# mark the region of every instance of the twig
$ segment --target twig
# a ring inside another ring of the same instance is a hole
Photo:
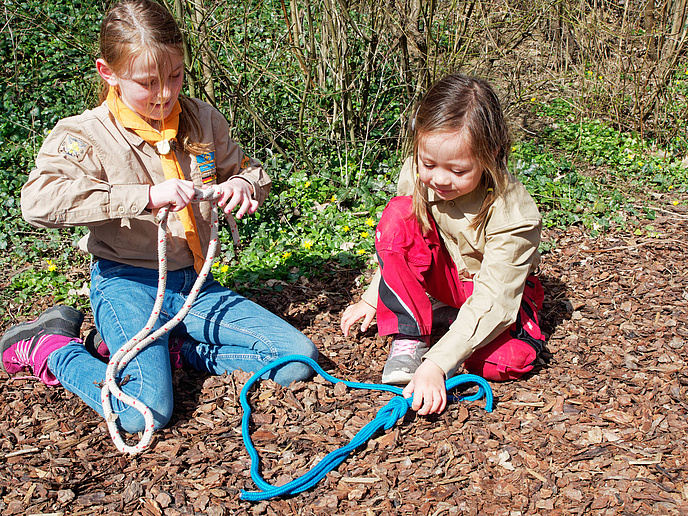
[[[614,480],[637,481],[646,482],[656,486],[665,492],[678,493],[679,491],[674,488],[665,485],[655,480],[643,477],[636,477],[612,476],[608,476],[603,478],[606,480]]]
[[[652,206],[645,206],[633,205],[633,207],[639,209],[643,210],[648,209],[659,211],[670,214],[682,219],[688,219],[688,215],[685,215],[661,208]]]
[[[3,458],[7,459],[12,457],[38,452],[40,451],[40,449],[36,447],[31,447],[33,448],[29,448],[16,451],[5,454]]]
[[[666,243],[671,242],[682,245],[685,243],[679,240],[671,239],[664,239],[660,240],[657,239],[653,240],[648,240],[637,244],[625,246],[621,246],[605,249],[594,249],[588,250],[584,249],[580,252],[587,253],[602,253],[629,249],[638,248],[649,244],[656,243]]]

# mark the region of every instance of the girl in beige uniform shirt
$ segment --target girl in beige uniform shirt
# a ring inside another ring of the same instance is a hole
[[[353,323],[361,319],[364,332],[376,315],[378,328],[381,335],[393,335],[391,350],[382,374],[382,383],[405,384],[404,396],[413,396],[412,408],[422,414],[442,412],[446,404],[445,380],[462,364],[471,372],[492,380],[513,379],[532,369],[545,344],[536,317],[542,302],[542,286],[533,274],[538,266],[541,219],[536,205],[523,186],[507,170],[510,140],[498,99],[487,81],[452,74],[436,83],[421,100],[412,123],[413,154],[402,167],[397,192],[383,212],[375,237],[379,269],[361,300],[345,310],[340,325],[347,336]],[[444,304],[452,322],[446,334],[430,348],[434,309],[428,294]]]
[[[195,281],[209,240],[210,203],[189,204],[196,188],[217,184],[222,193],[218,203],[227,214],[236,209],[237,218],[254,213],[270,191],[270,181],[259,162],[248,158],[230,137],[228,123],[218,111],[206,103],[180,95],[183,79],[183,37],[171,14],[159,4],[148,0],[124,0],[110,9],[101,26],[101,56],[95,63],[104,85],[104,103],[92,110],[60,121],[46,139],[22,193],[22,213],[29,222],[44,227],[86,226],[90,231],[79,245],[93,256],[90,297],[96,325],[112,355],[140,331],[149,319],[156,298],[158,279],[156,211],[161,207],[172,205],[168,229],[168,274],[164,305],[154,331],[180,311]],[[173,402],[170,354],[183,365],[216,374],[238,370],[255,371],[285,355],[296,354],[317,358],[317,350],[309,339],[282,319],[208,278],[185,319],[172,330],[146,347],[121,370],[122,390],[151,409],[156,427],[164,426],[172,416]],[[2,368],[11,375],[27,369],[48,385],[62,384],[103,416],[100,385],[105,378],[106,364],[90,354],[78,337],[83,315],[71,307],[54,306],[36,320],[12,327],[1,337]],[[114,409],[120,429],[131,433],[143,430],[144,420],[138,410],[114,400]],[[296,361],[270,373],[272,379],[285,385],[313,374],[309,366]]]

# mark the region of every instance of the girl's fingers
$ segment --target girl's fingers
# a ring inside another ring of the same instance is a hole
[[[442,411],[444,407],[443,404],[444,406],[443,398],[440,393],[436,393],[438,394],[433,398],[433,402],[431,410],[431,413],[438,413]]]
[[[240,219],[250,210],[251,206],[251,199],[246,197],[244,197],[243,201],[242,201],[240,209],[237,211],[236,216],[239,220]]]

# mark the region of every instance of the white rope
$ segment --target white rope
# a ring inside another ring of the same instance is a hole
[[[196,188],[193,202],[208,201],[212,202],[211,213],[211,232],[210,241],[204,264],[182,309],[169,321],[155,332],[150,333],[160,315],[166,287],[167,271],[166,237],[169,206],[161,208],[156,218],[159,223],[158,234],[159,275],[157,297],[150,317],[143,329],[116,352],[109,360],[104,384],[101,390],[101,402],[110,434],[119,452],[133,455],[141,452],[148,447],[152,439],[154,428],[154,420],[151,410],[140,401],[122,392],[115,380],[117,376],[136,355],[151,343],[174,328],[187,315],[208,275],[215,256],[218,242],[218,225],[217,202],[221,195],[220,187],[214,186],[203,190]],[[112,397],[138,410],[144,418],[145,424],[143,434],[137,445],[131,446],[124,443],[116,423],[119,416],[112,411]],[[238,233],[234,219],[229,214],[228,218],[235,244],[238,244]]]

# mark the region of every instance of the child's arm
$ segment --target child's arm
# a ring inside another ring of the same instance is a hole
[[[35,165],[21,191],[21,207],[24,218],[34,226],[53,228],[104,224],[115,219],[134,218],[142,213],[150,201],[149,192],[150,184],[145,182],[142,174],[136,175],[132,171],[139,162],[129,159],[126,150],[127,142],[123,140],[99,141],[95,138],[106,133],[96,110],[81,115],[61,120],[45,139],[36,158]]]
[[[453,375],[455,371],[474,351],[490,342],[510,326],[516,319],[521,302],[522,293],[527,276],[534,270],[539,258],[537,247],[539,242],[540,226],[539,218],[533,215],[532,219],[519,222],[517,226],[506,228],[488,234],[483,261],[480,269],[473,279],[473,292],[466,302],[462,305],[456,319],[447,332],[426,354],[425,358],[441,365],[447,377]]]

